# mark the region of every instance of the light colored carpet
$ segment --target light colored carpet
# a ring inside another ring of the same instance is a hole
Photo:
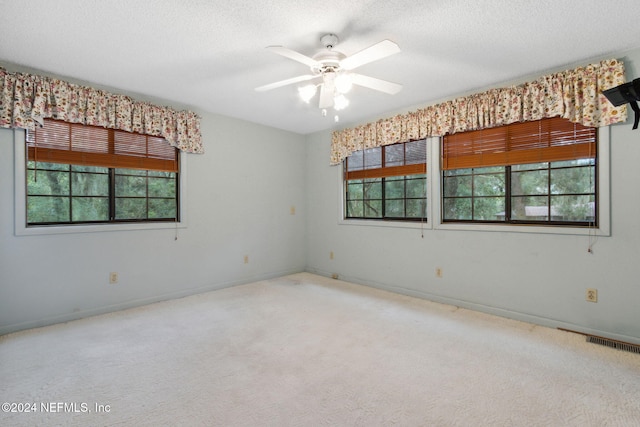
[[[303,273],[250,284],[0,337],[0,402],[36,403],[36,413],[0,412],[0,426],[60,425],[151,426],[172,425],[247,426],[640,426],[640,356],[587,343],[582,336]],[[42,404],[62,412],[43,412]],[[104,406],[109,412],[96,412],[96,404]]]

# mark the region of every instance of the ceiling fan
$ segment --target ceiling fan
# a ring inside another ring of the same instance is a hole
[[[320,40],[325,49],[310,57],[282,46],[270,46],[266,48],[277,54],[309,66],[311,73],[268,84],[255,88],[256,91],[266,91],[293,84],[308,81],[319,80],[319,83],[311,83],[298,89],[301,97],[305,102],[309,102],[315,95],[318,87],[320,86],[319,107],[326,116],[326,108],[343,109],[348,105],[348,101],[344,95],[353,85],[357,85],[390,94],[396,94],[402,89],[402,85],[384,80],[352,72],[358,67],[400,52],[398,45],[390,40],[384,40],[347,57],[342,53],[333,49],[339,41],[337,36],[333,34],[325,34]]]

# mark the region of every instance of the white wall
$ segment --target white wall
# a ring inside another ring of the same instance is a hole
[[[585,236],[504,232],[497,225],[494,231],[467,231],[426,229],[422,239],[420,229],[414,229],[339,224],[341,166],[329,167],[330,132],[321,132],[308,136],[307,169],[308,236],[307,243],[307,271],[329,276],[335,273],[344,279],[381,288],[554,327],[560,327],[640,343],[640,130],[631,131],[631,119],[627,123],[611,126],[611,237],[599,237],[593,248],[593,254],[588,253],[589,237]],[[640,68],[640,50],[618,56],[625,61],[628,81],[638,76],[635,70]],[[597,288],[599,300],[596,304],[584,301],[586,288]],[[436,278],[435,268],[442,268],[443,278]],[[335,254],[332,261],[329,256],[332,250]]]
[[[305,146],[303,136],[250,123],[204,113],[201,126],[206,153],[202,155],[187,154],[187,228],[179,229],[177,242],[174,229],[100,232],[53,235],[19,236],[14,235],[14,155],[13,130],[0,129],[0,334],[227,286],[302,271],[305,267],[305,175],[304,170]],[[119,283],[113,286],[108,283],[110,271],[119,272]],[[249,264],[244,263],[244,255],[249,255]],[[292,206],[297,210],[294,216],[289,212]]]

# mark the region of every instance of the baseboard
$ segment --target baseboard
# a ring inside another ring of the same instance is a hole
[[[20,331],[62,323],[79,319],[133,308],[158,302],[181,298],[189,296],[254,282],[271,279],[305,271],[297,268],[293,270],[284,270],[246,277],[236,280],[212,283],[208,285],[200,287],[157,295],[151,297],[132,300],[116,304],[52,316],[30,321],[7,325],[0,326],[0,336]]]
[[[355,276],[347,276],[340,274],[315,268],[307,267],[306,272],[330,278],[337,278],[344,281],[371,287],[391,292],[423,299],[439,303],[450,305],[511,319],[556,329],[568,330],[590,335],[594,335],[635,344],[640,344],[640,338],[591,328],[555,319],[551,319],[532,314],[513,311],[506,309],[438,295],[404,288],[370,280],[366,280]]]

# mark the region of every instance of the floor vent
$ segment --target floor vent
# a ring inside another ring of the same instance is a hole
[[[597,344],[620,350],[640,354],[640,345],[633,344],[600,337],[587,335],[586,340],[588,342]]]

